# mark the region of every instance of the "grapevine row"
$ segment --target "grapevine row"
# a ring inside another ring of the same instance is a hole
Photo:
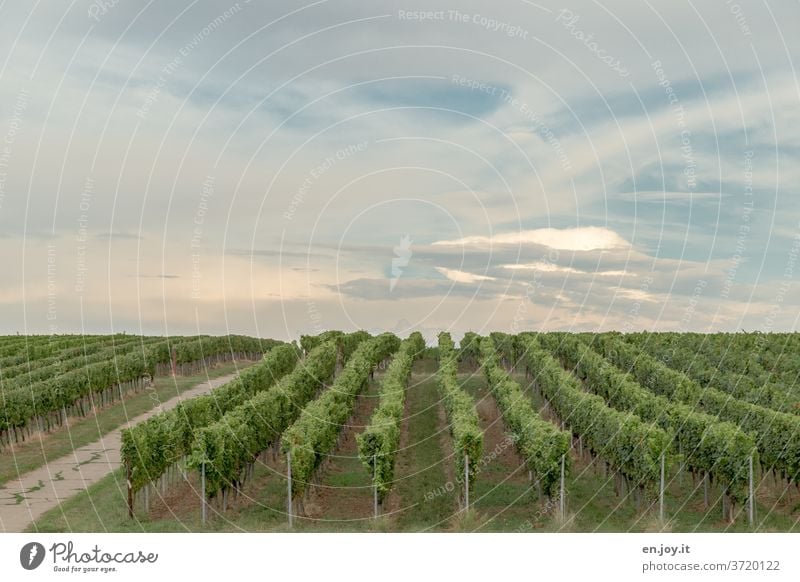
[[[758,333],[754,334],[739,334],[736,340],[743,343],[745,348],[750,350],[756,354],[761,365],[778,381],[791,388],[793,394],[797,396],[798,392],[797,385],[797,380],[800,375],[800,341],[795,333]]]
[[[98,362],[60,374],[55,374],[48,379],[2,392],[0,423],[0,444],[22,440],[31,429],[46,430],[51,426],[63,424],[69,412],[83,416],[94,407],[93,397],[98,396],[104,402],[122,398],[123,384],[136,389],[144,384],[145,378],[155,377],[157,365],[170,362],[172,347],[168,339],[145,347],[141,350],[107,361]],[[237,336],[224,336],[216,338],[203,337],[180,341],[173,348],[182,358],[199,357],[207,358],[232,353],[256,353],[279,342]]]
[[[500,362],[504,367],[513,369],[519,359],[518,346],[518,342],[515,336],[500,332],[491,332],[489,335],[496,351],[496,354]]]
[[[334,376],[338,348],[334,341],[328,341],[313,349],[292,372],[268,389],[230,410],[216,422],[195,431],[189,466],[202,469],[205,473],[207,495],[212,497],[222,490],[241,482],[244,470],[255,461],[258,455],[277,443],[281,434],[297,417],[302,409]]]
[[[402,342],[398,351],[388,368],[382,380],[379,391],[379,402],[366,429],[357,436],[360,459],[365,467],[374,478],[380,501],[384,500],[393,483],[395,458],[399,446],[400,434],[400,425],[402,421],[407,384],[414,360],[421,354],[425,347],[425,343],[420,332],[414,332],[410,337]]]
[[[673,400],[685,403],[691,407],[698,407],[713,415],[736,424],[742,430],[756,435],[756,444],[758,448],[760,463],[763,468],[779,471],[785,479],[796,482],[800,473],[800,417],[780,412],[738,400],[725,393],[710,387],[703,388],[685,375],[670,368],[632,344],[627,343],[612,334],[599,336],[597,346],[615,364],[627,370],[644,386]]]
[[[511,433],[517,449],[547,498],[554,498],[558,492],[562,459],[565,459],[565,471],[569,469],[568,456],[571,444],[570,434],[554,427],[552,423],[541,419],[520,387],[499,364],[494,342],[490,337],[481,341],[482,365],[490,388],[499,406],[504,423]]]
[[[90,344],[95,342],[106,343],[115,339],[121,339],[129,336],[122,335],[106,336],[95,336],[67,335],[65,336],[55,336],[55,340],[48,336],[20,336],[18,340],[13,340],[0,349],[0,368],[5,368],[53,356],[63,351],[72,349],[85,343]]]
[[[712,341],[693,338],[693,334],[687,334],[685,341],[676,342],[677,337],[673,334],[645,334],[631,337],[631,341],[640,348],[670,367],[691,377],[704,387],[711,386],[744,401],[784,412],[799,413],[797,398],[791,387],[780,385],[772,381],[769,374],[762,368],[755,357],[743,351],[739,346],[724,353],[720,354]]]
[[[551,351],[559,356],[569,368],[574,368],[576,375],[587,383],[587,387],[602,397],[614,408],[634,413],[645,421],[655,423],[672,436],[679,452],[685,455],[687,465],[691,471],[700,471],[715,476],[734,499],[740,502],[746,500],[749,461],[756,447],[753,439],[734,424],[720,421],[714,417],[695,411],[687,405],[670,401],[645,389],[628,374],[619,369],[570,333],[557,336],[551,336],[543,341]]]
[[[171,410],[160,413],[133,427],[122,431],[122,459],[125,466],[129,468],[132,488],[134,492],[161,476],[173,464],[190,453],[197,429],[213,424],[229,411],[270,387],[294,369],[299,358],[299,352],[294,345],[284,344],[274,348],[263,357],[262,361],[242,371],[238,377],[207,394],[183,401]]]
[[[459,360],[464,362],[476,368],[478,367],[481,357],[481,342],[482,338],[477,333],[471,332],[466,332],[461,341],[459,346],[459,350],[458,354]]]
[[[394,334],[384,333],[374,338],[361,342],[330,389],[305,407],[297,420],[285,431],[281,440],[282,450],[291,456],[292,479],[292,495],[302,495],[317,469],[335,445],[342,426],[353,413],[357,396],[366,385],[376,365],[397,351],[400,341]]]
[[[760,383],[770,382],[795,384],[798,370],[791,371],[795,345],[791,334],[731,333],[718,333],[712,334],[690,333],[683,334],[671,333],[650,333],[631,334],[641,346],[642,341],[655,341],[662,346],[682,344],[686,347],[704,356],[710,364],[728,372],[746,376]],[[791,376],[785,377],[788,372]]]
[[[468,467],[470,488],[472,488],[483,451],[483,436],[473,398],[461,389],[457,380],[457,356],[450,334],[446,332],[441,332],[438,337],[439,357],[439,368],[437,374],[437,380],[454,443],[455,461],[458,479],[465,473],[465,462],[470,462]]]
[[[142,348],[164,340],[160,338],[140,338],[128,336],[128,338],[113,345],[105,345],[99,342],[85,348],[80,346],[63,351],[57,355],[17,365],[3,370],[2,375],[2,390],[7,391],[26,386],[53,376],[60,374],[91,364],[123,356]]]
[[[537,337],[529,337],[524,340],[526,364],[544,396],[557,414],[592,450],[626,478],[641,486],[651,485],[658,482],[659,478],[661,458],[669,448],[670,438],[663,430],[652,424],[643,422],[639,417],[631,413],[623,413],[607,406],[602,398],[584,391],[574,375],[565,371],[557,361],[541,346]]]
[[[362,341],[371,338],[367,332],[362,330],[347,334],[341,331],[331,330],[322,333],[316,336],[301,335],[300,341],[300,345],[304,353],[308,353],[320,344],[330,340],[336,341],[340,351],[342,363],[347,361]]]

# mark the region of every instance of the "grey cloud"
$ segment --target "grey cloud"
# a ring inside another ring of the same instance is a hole
[[[94,238],[98,240],[144,240],[144,236],[133,232],[122,232],[116,231],[114,232],[103,232],[95,234]]]

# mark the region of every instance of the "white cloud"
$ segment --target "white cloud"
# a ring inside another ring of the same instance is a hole
[[[454,269],[450,269],[443,267],[436,267],[436,270],[450,280],[459,283],[465,283],[469,284],[481,281],[488,281],[495,280],[495,278],[490,276],[478,275]]]
[[[501,266],[505,269],[512,270],[528,270],[544,272],[552,272],[578,274],[585,272],[569,267],[565,267],[543,261],[539,261],[534,263],[528,263],[524,264],[520,263],[516,264],[508,264]]]
[[[562,229],[550,228],[545,228],[506,233],[489,236],[471,236],[453,240],[434,241],[433,245],[446,246],[481,246],[539,244],[556,250],[577,251],[608,250],[625,248],[631,246],[628,242],[615,232],[609,229],[601,227],[579,227]]]
[[[615,290],[617,295],[640,302],[658,302],[657,296],[640,289],[629,289],[620,287]]]
[[[508,264],[501,266],[505,269],[512,270],[529,270],[543,272],[574,274],[615,277],[630,276],[637,276],[637,274],[623,270],[595,271],[589,271],[581,270],[570,267],[560,266],[550,262],[539,261],[532,263],[526,263]]]

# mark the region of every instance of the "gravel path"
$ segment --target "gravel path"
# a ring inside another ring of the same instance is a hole
[[[137,424],[159,412],[173,408],[182,400],[203,394],[234,379],[238,374],[234,373],[201,383],[145,413],[132,419],[125,425],[108,433],[97,441],[81,447],[66,455],[7,483],[4,489],[0,489],[0,532],[22,532],[47,511],[56,507],[63,501],[94,484],[121,466],[120,450],[122,429]]]

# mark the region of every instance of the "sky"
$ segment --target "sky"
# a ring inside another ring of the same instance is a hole
[[[535,330],[796,331],[800,314],[800,82],[798,75],[800,5],[797,1],[467,1],[165,2],[121,0],[38,2],[0,1],[0,261],[0,333],[242,334],[287,339],[331,329],[422,334]]]

